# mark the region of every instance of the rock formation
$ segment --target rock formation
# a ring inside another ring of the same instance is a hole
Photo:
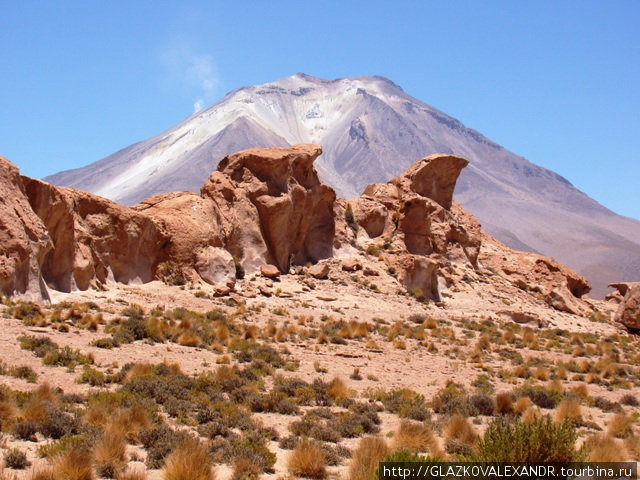
[[[368,277],[385,275],[404,292],[436,302],[442,301],[441,288],[455,289],[458,282],[485,281],[493,275],[541,299],[556,310],[583,315],[588,307],[579,298],[590,289],[585,279],[549,258],[512,250],[483,233],[476,219],[452,200],[457,177],[468,162],[457,156],[438,154],[422,158],[401,175],[384,184],[370,184],[359,198],[349,200],[337,199],[332,189],[321,183],[313,164],[322,151],[319,145],[298,145],[288,148],[253,148],[225,156],[198,193],[180,192],[155,195],[130,208],[87,193],[20,176],[16,167],[3,159],[0,186],[3,192],[0,255],[0,286],[5,294],[26,293],[40,299],[47,298],[45,283],[60,291],[101,287],[108,282],[147,282],[157,277],[174,284],[203,281],[214,286],[214,295],[230,295],[238,278],[260,272],[267,282],[291,271],[306,276],[305,283],[347,275]],[[274,294],[269,284],[244,287],[244,292]],[[365,252],[380,261],[380,267],[359,262]]]
[[[156,195],[131,208],[154,219],[166,229],[170,239],[167,251],[168,258],[186,269],[190,277],[196,269],[198,275],[209,283],[225,283],[231,281],[236,267],[245,272],[255,272],[264,264],[275,264],[281,272],[288,272],[290,265],[316,261],[332,256],[335,226],[333,212],[335,197],[333,190],[321,183],[312,163],[322,151],[318,145],[298,145],[290,148],[255,148],[235,153],[224,158],[202,187],[200,195],[184,192]],[[230,258],[236,266],[232,272]]]
[[[7,295],[21,294],[36,300],[48,299],[48,292],[40,274],[40,268],[52,245],[45,226],[31,208],[22,184],[18,168],[3,157],[0,157],[0,293]]]
[[[99,287],[109,280],[123,283],[148,282],[154,278],[156,267],[164,258],[164,245],[167,239],[152,219],[104,198],[81,191],[63,187],[57,187],[39,180],[22,177],[22,182],[32,209],[44,224],[54,246],[41,264],[41,273],[47,284],[58,290],[68,292],[75,289],[85,290],[92,286]]]
[[[223,157],[218,166],[218,171],[231,180],[235,194],[221,209],[236,212],[238,221],[235,226],[241,238],[244,231],[259,229],[268,253],[269,263],[274,263],[283,272],[287,272],[291,264],[303,264],[307,261],[315,262],[331,256],[335,228],[333,212],[335,193],[331,188],[321,183],[312,162],[323,152],[320,145],[297,145],[290,148],[249,149]],[[215,199],[218,190],[211,185],[216,179],[211,177],[202,188],[201,193]],[[241,218],[237,212],[245,212]],[[251,221],[251,225],[247,225],[247,220]]]
[[[408,290],[435,301],[439,301],[438,282],[439,268],[450,262],[467,262],[476,267],[480,244],[480,226],[476,220],[451,201],[458,175],[467,164],[466,160],[456,156],[435,154],[419,160],[404,173],[385,184],[372,184],[367,186],[360,198],[348,202],[353,220],[345,222],[352,231],[356,223],[370,239],[382,238],[385,246],[400,254],[387,260],[390,266],[398,271],[398,277]],[[349,232],[344,230],[338,233],[341,238],[350,238]]]
[[[615,286],[623,297],[623,299],[619,306],[614,318],[615,321],[623,325],[629,329],[640,330],[640,282],[623,282],[610,285]]]

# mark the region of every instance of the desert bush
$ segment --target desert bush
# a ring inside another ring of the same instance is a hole
[[[41,358],[45,357],[48,353],[58,349],[58,345],[48,337],[44,336],[23,335],[17,338],[22,349],[33,351],[37,357]]]
[[[232,463],[232,473],[231,480],[253,480],[258,479],[261,473],[261,469],[255,464],[251,458],[236,458]]]
[[[420,421],[425,421],[430,419],[430,412],[425,400],[424,396],[410,389],[402,388],[404,389],[394,389],[388,392],[380,392],[378,398],[389,412],[398,414],[400,417]]]
[[[30,383],[34,383],[37,379],[37,374],[31,367],[27,366],[19,366],[15,367],[11,367],[7,373],[11,376],[22,379],[26,380]]]
[[[495,407],[495,403],[493,399],[489,394],[483,393],[480,393],[469,396],[469,401],[470,409],[475,412],[479,415],[489,416],[493,415]]]
[[[64,366],[71,370],[75,368],[78,365],[89,365],[95,363],[92,354],[84,354],[78,350],[65,345],[64,347],[51,350],[47,352],[43,359],[43,364],[55,366]]]
[[[638,400],[636,396],[630,393],[628,393],[621,397],[621,398],[619,402],[620,404],[635,407],[640,406],[640,402]]]
[[[549,391],[542,387],[536,386],[524,386],[515,391],[516,397],[527,397],[531,399],[534,404],[541,408],[552,409],[556,407],[560,400],[561,396],[558,392]]]
[[[21,470],[26,468],[32,464],[28,461],[25,453],[21,450],[17,448],[12,448],[5,451],[4,456],[4,466],[8,468]]]
[[[604,412],[609,412],[621,410],[620,404],[616,402],[611,401],[601,396],[596,396],[598,397],[593,398],[593,406],[600,409]]]
[[[19,439],[28,441],[34,439],[35,435],[38,431],[38,425],[36,422],[27,420],[21,420],[16,422],[13,426],[13,434]]]
[[[148,468],[155,469],[162,467],[166,457],[179,445],[187,443],[188,440],[192,438],[189,434],[183,431],[172,430],[169,426],[164,425],[140,432],[140,440],[142,444],[147,451],[146,463]]]
[[[554,423],[548,415],[527,424],[518,420],[508,421],[501,418],[491,423],[484,435],[479,441],[476,448],[477,452],[473,457],[473,461],[490,462],[529,462],[533,463],[554,462],[575,462],[584,460],[586,452],[576,449],[577,432],[572,422]]]
[[[84,365],[82,374],[79,379],[80,383],[87,383],[94,387],[101,386],[105,385],[106,381],[104,373],[94,368]]]
[[[453,382],[449,382],[444,388],[437,392],[437,393],[432,400],[432,407],[435,412],[441,414],[448,414],[450,415],[458,413],[467,415],[475,413],[471,411],[467,396],[463,387]]]
[[[291,436],[284,437],[280,439],[279,444],[278,444],[281,449],[288,450],[292,450],[296,447],[300,440],[300,437],[296,435],[289,435]]]

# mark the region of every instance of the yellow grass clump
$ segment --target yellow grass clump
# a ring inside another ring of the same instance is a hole
[[[554,414],[554,422],[561,423],[566,420],[570,421],[576,425],[580,425],[582,422],[582,411],[578,400],[571,398],[566,398],[559,403],[556,408]]]
[[[163,474],[163,480],[214,480],[215,478],[212,468],[212,461],[209,455],[208,450],[204,445],[195,439],[191,439],[182,443],[175,448],[171,454],[167,457]]]
[[[589,450],[589,454],[588,461],[595,462],[619,462],[627,460],[627,453],[622,443],[608,435],[602,434],[594,434],[585,440],[585,445]]]
[[[113,426],[110,428],[106,429],[102,437],[96,445],[94,452],[94,456],[97,469],[101,476],[114,476],[123,471],[126,465],[126,447],[125,432],[118,426]]]
[[[513,407],[513,410],[516,414],[521,415],[533,405],[533,403],[529,397],[520,397],[516,402]]]
[[[349,480],[370,480],[373,476],[378,465],[385,457],[389,453],[389,449],[384,439],[374,436],[368,436],[361,439],[357,448],[353,454],[349,471]]]
[[[399,426],[392,439],[392,445],[394,450],[404,449],[414,453],[428,453],[432,456],[442,456],[441,450],[438,438],[430,426],[420,423],[404,420]]]
[[[351,393],[347,385],[344,380],[339,377],[335,377],[330,383],[327,392],[332,399],[336,400],[342,398],[349,398]]]
[[[444,436],[446,440],[452,439],[457,440],[468,445],[474,445],[478,437],[477,433],[468,419],[468,418],[460,414],[455,414],[450,420],[444,432]]]
[[[633,436],[633,427],[634,419],[630,416],[623,412],[612,415],[610,420],[608,426],[607,430],[608,434],[614,437],[619,438],[627,438]]]
[[[508,393],[500,393],[496,395],[496,404],[495,402],[496,407],[495,409],[497,414],[510,414],[514,412],[513,401],[512,396]]]
[[[50,474],[52,479],[61,480],[94,480],[95,478],[93,471],[92,458],[91,454],[85,450],[71,448],[64,451],[54,459],[50,472],[43,471],[44,478],[49,478],[45,476]]]
[[[326,457],[324,452],[320,446],[316,441],[305,438],[303,438],[291,453],[288,460],[288,471],[295,476],[316,479],[323,479],[326,475]]]

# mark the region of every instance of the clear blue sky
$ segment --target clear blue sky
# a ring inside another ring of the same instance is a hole
[[[271,81],[300,71],[327,79],[376,74],[388,77],[412,95],[448,113],[516,153],[558,172],[604,205],[624,215],[640,218],[640,1],[620,1],[374,1],[165,2],[161,1],[32,1],[0,0],[0,153],[16,163],[26,175],[40,177],[65,169],[86,165],[132,143],[160,133],[191,114],[196,104],[210,105],[236,87]]]

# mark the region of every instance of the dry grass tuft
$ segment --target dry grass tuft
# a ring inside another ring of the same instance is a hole
[[[49,475],[56,480],[94,480],[92,457],[90,453],[81,449],[70,448],[66,450],[54,459],[53,464],[48,474],[46,471],[42,475]],[[42,479],[50,478],[45,476]]]
[[[392,439],[392,445],[394,450],[404,449],[414,453],[428,453],[434,456],[442,456],[441,450],[437,436],[430,426],[425,424],[403,420],[399,426]]]
[[[582,412],[579,401],[573,398],[566,398],[559,403],[556,408],[554,414],[554,421],[557,423],[561,423],[566,420],[571,421],[575,425],[580,425],[582,422]]]
[[[345,381],[339,377],[335,377],[330,383],[327,392],[332,399],[336,400],[342,398],[350,398],[351,393]]]
[[[121,428],[113,427],[105,430],[104,434],[94,449],[94,457],[98,473],[102,476],[106,476],[113,477],[124,470],[126,463],[126,445],[125,434]]]
[[[619,462],[627,460],[627,453],[622,442],[616,440],[608,435],[602,434],[594,434],[588,438],[585,442],[586,447],[589,449],[589,454],[588,461],[595,462]]]
[[[634,435],[628,437],[624,440],[624,444],[628,453],[629,458],[626,460],[632,460],[636,461],[640,460],[640,439]]]
[[[194,331],[190,330],[186,330],[178,337],[177,342],[181,345],[191,347],[197,347],[202,344],[202,340]]]
[[[618,438],[630,438],[633,434],[633,427],[634,419],[630,416],[624,412],[613,414],[609,422],[607,431],[609,435]]]
[[[562,382],[558,379],[554,379],[547,383],[546,389],[550,391],[556,392],[561,394],[564,392],[564,388]]]
[[[538,367],[535,372],[534,374],[535,378],[541,381],[545,381],[549,379],[550,377],[550,373],[548,369],[543,367]]]
[[[451,439],[457,440],[468,445],[474,445],[477,440],[478,436],[468,418],[460,414],[455,414],[450,420],[444,432],[444,438],[448,440]]]
[[[288,469],[291,474],[300,477],[305,477],[315,479],[323,479],[326,475],[326,457],[324,451],[316,441],[305,438],[303,438],[289,456],[288,465]]]
[[[532,424],[539,420],[542,416],[540,409],[537,407],[532,405],[525,410],[521,417],[522,423],[528,424]]]
[[[163,474],[163,480],[214,480],[215,476],[212,469],[212,461],[209,455],[208,449],[201,443],[193,438],[178,445],[167,458],[165,462],[165,468]]]
[[[349,480],[370,480],[374,475],[375,471],[379,464],[385,457],[389,453],[389,449],[384,439],[372,436],[368,436],[361,439],[358,446],[353,455],[349,471]]]
[[[585,400],[589,398],[589,394],[587,385],[583,383],[582,383],[575,385],[571,390],[572,392],[580,397]]]
[[[496,406],[495,410],[497,414],[501,414],[505,415],[513,413],[514,409],[513,404],[513,399],[510,393],[500,393],[496,395],[496,400],[495,404]]]
[[[52,469],[50,468],[46,468],[48,469],[40,470],[36,470],[32,472],[29,478],[29,480],[57,480]],[[2,478],[1,476],[0,479]]]
[[[533,403],[529,397],[520,397],[516,402],[513,408],[513,410],[516,414],[521,415],[528,409],[533,405]]]

